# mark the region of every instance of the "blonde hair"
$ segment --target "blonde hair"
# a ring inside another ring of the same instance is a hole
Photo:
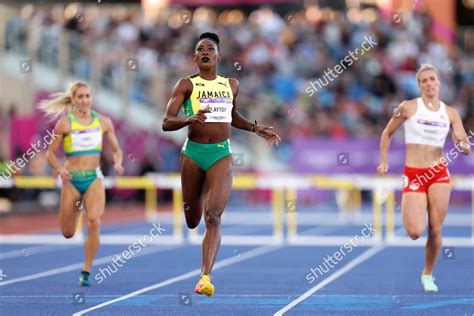
[[[52,94],[50,99],[41,101],[39,105],[39,109],[43,111],[46,115],[54,120],[58,118],[62,115],[72,110],[73,106],[72,104],[72,100],[78,88],[83,87],[89,87],[86,83],[78,81],[71,84],[66,92],[59,92]]]
[[[427,70],[431,70],[435,72],[437,76],[438,80],[440,80],[440,74],[437,68],[431,64],[425,63],[423,64],[422,64],[416,74],[416,78],[419,83],[419,77],[423,71]]]

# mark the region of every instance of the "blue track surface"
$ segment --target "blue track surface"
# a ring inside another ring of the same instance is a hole
[[[426,295],[422,290],[419,277],[424,264],[424,247],[386,247],[342,275],[337,273],[370,248],[361,246],[355,248],[326,273],[320,276],[311,285],[306,279],[310,269],[322,264],[324,256],[331,255],[341,247],[333,246],[283,246],[279,247],[261,246],[222,246],[217,261],[228,262],[226,266],[216,268],[212,275],[217,294],[211,298],[194,295],[193,290],[198,278],[201,260],[201,246],[164,246],[148,245],[102,282],[89,288],[78,287],[78,276],[83,258],[83,247],[74,245],[0,245],[0,255],[17,249],[19,255],[0,260],[0,264],[3,274],[0,284],[0,306],[2,315],[69,315],[164,281],[170,281],[149,291],[111,304],[85,314],[88,315],[272,315],[313,287],[320,286],[319,290],[288,311],[284,315],[474,315],[474,247],[456,247],[454,256],[447,258],[440,256],[435,272],[440,293]],[[129,225],[105,227],[103,233],[126,233],[147,234],[151,224],[134,223]],[[258,234],[269,233],[269,229],[258,226],[240,227],[225,227],[223,233]],[[127,249],[127,245],[102,245],[96,260],[119,253]],[[2,286],[3,282],[52,270],[53,274]],[[334,227],[330,233],[350,235],[360,232],[360,227]],[[95,265],[91,275],[93,279],[100,270],[111,266],[110,261],[102,260],[102,264]],[[55,270],[64,267],[66,271],[62,272]],[[325,227],[321,227],[321,231],[330,231]]]

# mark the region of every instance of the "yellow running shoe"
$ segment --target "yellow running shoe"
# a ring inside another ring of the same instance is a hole
[[[210,281],[210,275],[202,275],[198,283],[197,283],[194,291],[198,294],[203,294],[209,296],[207,297],[214,295],[214,290],[215,292],[214,286]]]

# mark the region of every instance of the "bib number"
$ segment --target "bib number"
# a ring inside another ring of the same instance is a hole
[[[100,129],[98,129],[90,132],[80,133],[75,133],[71,135],[72,137],[72,146],[74,151],[79,151],[92,150],[97,148],[101,144],[102,140],[102,135]]]
[[[215,99],[200,99],[200,109],[202,110],[208,107],[210,112],[205,114],[207,118],[205,122],[211,122],[228,123],[232,122],[232,109],[233,105],[231,100],[223,98],[219,98]]]

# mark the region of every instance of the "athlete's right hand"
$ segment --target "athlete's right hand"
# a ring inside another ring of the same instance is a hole
[[[377,168],[377,172],[379,175],[383,175],[388,171],[389,167],[387,163],[380,163],[378,167]]]
[[[61,177],[62,181],[71,180],[72,178],[72,176],[66,168],[62,168],[64,169],[60,169],[62,170],[58,172],[58,175]]]
[[[206,106],[205,108],[198,110],[198,111],[194,116],[190,117],[189,122],[189,124],[197,123],[204,124],[207,117],[205,114],[206,113],[210,113],[209,106]]]

